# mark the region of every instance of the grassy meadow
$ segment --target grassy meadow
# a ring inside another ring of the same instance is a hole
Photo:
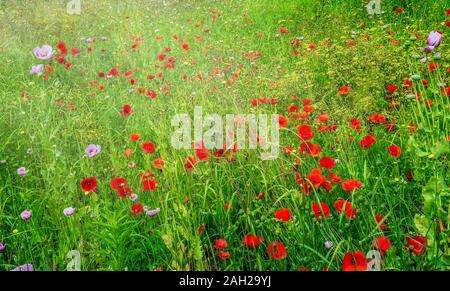
[[[369,15],[365,7],[369,0],[223,0],[81,1],[80,14],[68,14],[65,0],[35,1],[1,0],[0,13],[0,270],[6,271],[31,263],[34,270],[66,270],[71,263],[70,250],[80,252],[80,270],[219,270],[313,270],[450,270],[450,47],[447,35],[450,31],[450,6],[443,1],[381,0],[382,14]],[[204,114],[279,114],[280,154],[275,160],[261,160],[261,149],[240,149],[233,145],[222,149],[175,149],[170,142],[174,131],[171,117],[184,112],[193,118],[195,106],[201,106]]]

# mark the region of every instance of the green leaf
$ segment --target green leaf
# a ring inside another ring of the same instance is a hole
[[[432,214],[436,214],[436,209],[440,208],[440,200],[439,193],[441,192],[445,185],[442,180],[442,179],[434,177],[432,177],[424,188],[422,192],[422,196],[424,200],[424,205],[423,209],[425,213]]]
[[[435,158],[437,158],[444,154],[450,153],[450,148],[447,143],[438,142],[438,143],[431,148],[431,151]]]
[[[193,245],[193,252],[194,252],[193,256],[195,261],[196,271],[204,271],[205,269],[203,259],[203,252],[202,250],[200,238],[198,236],[194,236]]]
[[[414,224],[418,231],[421,235],[426,237],[430,231],[431,229],[431,223],[430,219],[426,218],[425,215],[422,215],[416,214],[414,218]]]

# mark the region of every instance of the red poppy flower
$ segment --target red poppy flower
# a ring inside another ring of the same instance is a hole
[[[261,242],[264,242],[263,238],[252,234],[248,234],[242,241],[247,247],[252,248],[259,246]]]
[[[377,123],[384,123],[385,121],[385,117],[383,115],[379,114],[375,114],[371,115],[367,118],[370,122]]]
[[[276,260],[279,260],[284,258],[287,256],[287,252],[283,243],[279,242],[273,242],[275,241],[269,243],[269,245],[268,252],[270,257]]]
[[[319,169],[312,169],[307,178],[310,183],[311,183],[313,188],[317,188],[322,185],[325,179],[326,178],[322,175],[322,171]]]
[[[118,70],[114,68],[113,68],[109,71],[108,75],[114,76],[118,76],[120,74]]]
[[[361,187],[362,185],[362,183],[356,180],[352,179],[347,179],[349,180],[344,181],[341,185],[344,191],[352,191]]]
[[[309,50],[313,50],[317,48],[318,47],[314,44],[309,44],[308,47]]]
[[[205,161],[210,159],[211,153],[209,150],[204,147],[200,148],[202,149],[197,149],[196,152],[196,156],[197,156],[199,160],[201,160]]]
[[[261,192],[256,195],[256,199],[265,199],[263,198],[267,195],[263,193],[265,192]]]
[[[321,186],[323,188],[329,193],[331,190],[332,185],[331,184],[323,175],[323,180]]]
[[[202,234],[205,228],[205,225],[203,224],[201,225],[197,228],[197,233],[198,235]]]
[[[291,105],[288,109],[288,112],[293,113],[299,112],[299,110],[298,106],[294,104],[295,105]]]
[[[359,126],[363,123],[356,118],[352,118],[350,121],[350,128],[352,128],[356,130],[358,133],[361,129],[361,126]]]
[[[300,146],[300,154],[305,155],[310,155],[313,157],[317,157],[321,155],[322,151],[322,150],[319,144],[313,144],[309,142],[303,142]]]
[[[397,89],[397,86],[396,86],[392,84],[390,86],[389,84],[386,88],[390,93],[394,93]]]
[[[289,121],[285,116],[281,115],[279,115],[278,120],[280,128],[284,128],[288,126],[289,122]]]
[[[136,133],[134,133],[130,135],[130,140],[132,141],[136,141],[140,140],[141,135]]]
[[[358,252],[349,252],[344,256],[342,270],[345,271],[366,271],[368,262],[364,253],[360,251],[356,251]]]
[[[300,140],[304,140],[304,141],[312,139],[314,137],[314,133],[311,129],[309,125],[300,125],[298,129],[298,137]]]
[[[63,55],[58,55],[57,58],[57,63],[59,64],[63,64],[65,61],[65,59]]]
[[[412,87],[413,85],[412,81],[411,81],[408,79],[404,79],[403,82],[404,86],[408,87]]]
[[[446,96],[450,96],[450,86],[446,86],[448,87],[442,88],[442,94],[445,94]],[[449,74],[450,72],[450,67],[449,69]]]
[[[387,121],[385,124],[385,130],[389,132],[397,130],[396,129],[396,121],[394,120],[390,120],[392,121]]]
[[[290,209],[286,208],[283,208],[276,211],[275,210],[274,217],[277,219],[286,222],[290,220],[292,215],[292,213]]]
[[[156,158],[153,162],[153,166],[158,169],[161,170],[163,169],[164,165],[164,160],[160,158]]]
[[[153,143],[151,142],[145,142],[143,143],[142,143],[141,147],[144,153],[152,154],[155,150],[155,147]]]
[[[334,206],[337,212],[340,213],[341,213],[344,206],[346,202],[346,201],[342,199],[339,199],[335,201]]]
[[[353,220],[355,217],[357,213],[357,209],[352,207],[352,203],[344,200],[343,199],[339,199],[335,201],[334,206],[336,210],[339,214],[342,213],[343,208],[344,210],[344,214],[351,220]]]
[[[283,150],[284,154],[288,156],[292,154],[294,150],[295,149],[291,146],[286,146]]]
[[[309,113],[313,112],[314,111],[314,107],[308,105],[304,105],[303,108],[304,112]]]
[[[124,76],[127,78],[131,77],[133,74],[134,73],[130,70],[128,70],[128,71],[124,73]]]
[[[366,136],[360,141],[360,144],[361,148],[370,148],[376,140],[376,138],[372,135],[370,134]]]
[[[218,250],[218,255],[220,259],[225,260],[229,258],[230,258],[231,254],[230,256],[230,252],[226,251],[226,252],[221,250],[219,252]]]
[[[78,55],[76,54],[80,53],[80,50],[77,48],[73,48],[72,47],[71,52],[73,55]]]
[[[393,156],[394,157],[399,157],[401,154],[402,153],[401,148],[394,144],[392,145],[391,145],[387,148],[389,153],[389,155]]]
[[[65,43],[61,41],[61,42],[58,43],[57,46],[56,46],[60,53],[60,54],[64,55],[67,54],[68,51]]]
[[[153,99],[155,99],[157,97],[157,93],[153,90],[148,90],[146,95],[150,98]]]
[[[335,131],[337,127],[336,124],[334,124],[329,126],[323,125],[319,125],[318,130],[318,132],[324,132],[331,131]]]
[[[121,116],[128,116],[132,114],[133,112],[131,105],[127,104],[126,104],[122,106]]]
[[[321,113],[318,118],[319,121],[322,122],[328,122],[330,118],[328,115]]]
[[[213,246],[217,249],[223,249],[229,246],[228,245],[228,244],[226,240],[224,239],[218,239],[216,240],[215,241],[215,246]]]
[[[158,186],[158,181],[156,179],[150,178],[146,178],[142,180],[142,184],[143,188],[142,191],[155,191],[156,189],[157,184]]]
[[[407,243],[407,252],[410,252],[411,246],[413,249],[413,253],[416,255],[425,254],[428,244],[427,239],[423,236],[418,236],[414,238],[406,237]]]
[[[132,190],[128,187],[124,186],[126,187],[122,187],[117,190],[118,195],[122,198],[126,198],[128,195],[128,197],[131,196],[132,192]]]
[[[384,254],[386,252],[390,249],[391,245],[390,240],[387,238],[383,236],[379,236],[381,237],[378,237],[372,241],[372,244],[375,249],[378,250]]]
[[[190,170],[194,169],[196,165],[197,161],[194,157],[190,156],[188,158],[184,160],[185,165],[185,169]]]
[[[317,218],[319,219],[323,217],[323,216],[328,217],[330,213],[330,209],[328,205],[326,203],[322,202],[321,201],[320,206],[318,203],[314,203],[312,207],[312,209],[316,217]]]
[[[417,127],[415,126],[413,122],[410,122],[410,123],[408,127],[409,131],[413,133],[417,131]]]
[[[328,157],[322,157],[319,162],[319,166],[325,168],[329,170],[333,169],[335,166],[335,159]]]
[[[144,213],[143,212],[143,207],[141,203],[137,203],[137,204],[132,205],[131,211],[132,209],[132,215],[134,216],[140,214]]]
[[[438,65],[438,64],[434,62],[430,62],[428,65],[428,67],[429,71],[433,71],[437,69]]]
[[[283,34],[288,33],[288,29],[285,27],[281,27],[279,30],[279,32]]]
[[[81,181],[81,186],[84,191],[88,192],[92,192],[96,190],[97,185],[97,181],[95,177],[89,177]]]
[[[313,188],[309,182],[304,179],[303,179],[301,175],[296,175],[296,181],[299,186],[300,186],[300,190],[305,194],[310,194]]]
[[[341,86],[338,92],[338,94],[342,95],[346,95],[350,93],[351,92],[351,88],[346,86]]]
[[[342,182],[342,178],[338,176],[337,175],[337,174],[332,172],[332,173],[329,174],[329,177],[333,182],[334,183],[336,184]]]
[[[112,179],[111,178],[110,185],[111,189],[114,190],[119,190],[119,189],[127,186],[127,183],[125,179],[121,177],[116,177]]]
[[[182,45],[182,49],[184,50],[188,50],[189,49],[189,45],[187,43],[183,43]]]
[[[358,209],[352,207],[352,203],[351,202],[347,202],[346,207],[344,212],[345,214],[349,220],[353,220],[356,216]]]

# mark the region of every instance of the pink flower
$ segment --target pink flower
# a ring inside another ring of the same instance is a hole
[[[20,215],[23,220],[25,221],[29,220],[32,216],[32,211],[30,210],[25,210],[20,214],[22,215]]]

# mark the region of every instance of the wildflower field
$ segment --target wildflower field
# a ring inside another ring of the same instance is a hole
[[[31,1],[1,0],[0,13],[0,270],[220,270],[356,271],[375,270],[450,270],[450,47],[447,35],[450,31],[450,2],[429,0],[213,0]],[[224,144],[211,148],[204,135],[213,125],[198,117],[198,108],[202,114],[222,117]],[[247,130],[245,116],[264,116],[272,128],[268,137]],[[174,147],[174,137],[181,127],[189,132],[182,136],[188,147]],[[238,131],[250,141],[242,146],[234,140]],[[225,115],[233,115],[231,131],[225,124]]]

